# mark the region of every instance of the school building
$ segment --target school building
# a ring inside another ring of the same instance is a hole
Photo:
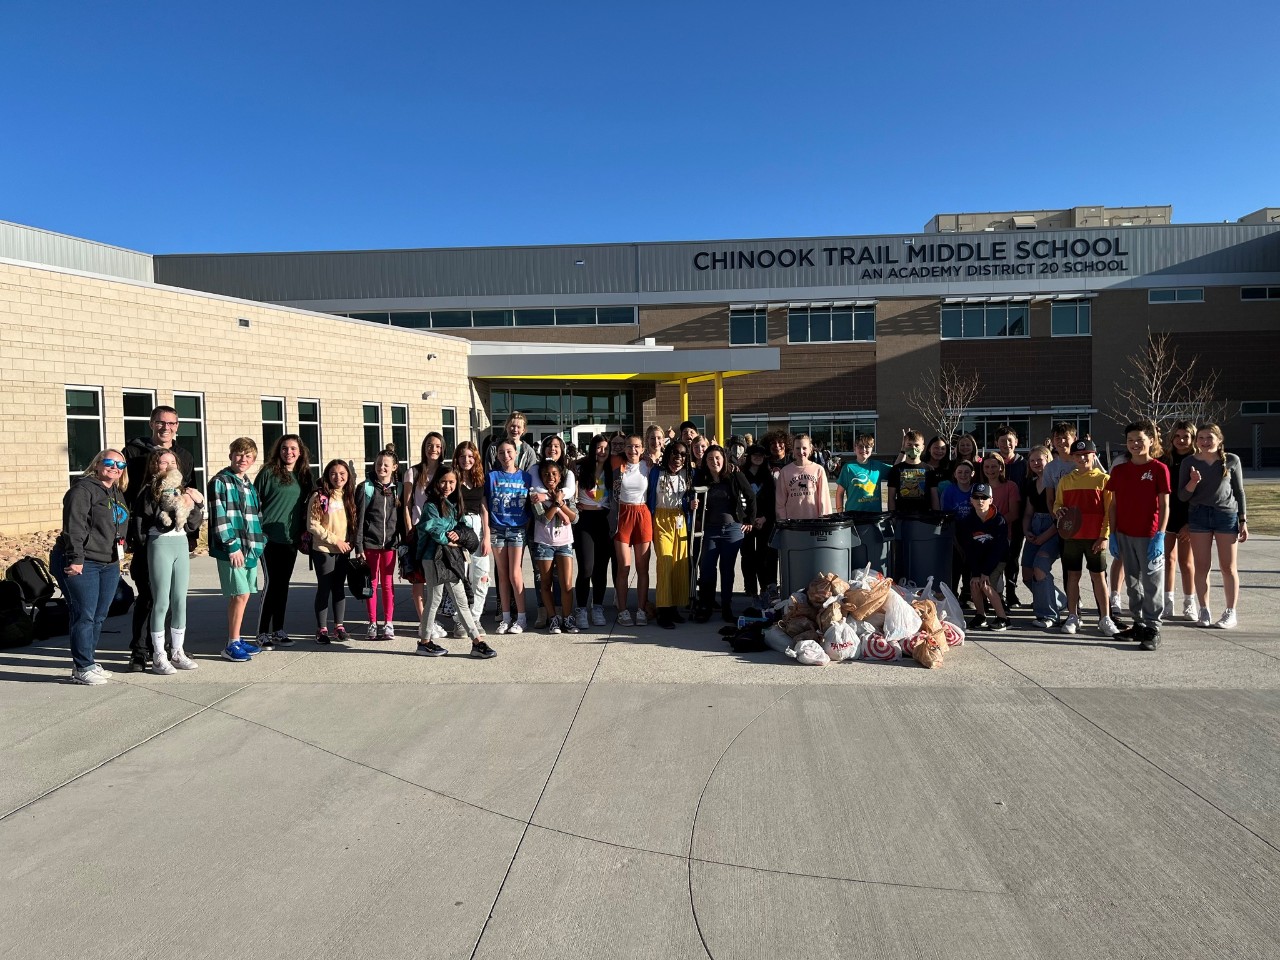
[[[1168,206],[938,214],[920,232],[886,235],[551,246],[150,256],[17,225],[0,224],[0,403],[11,466],[0,467],[0,531],[45,528],[83,452],[142,433],[151,403],[173,402],[205,469],[216,469],[231,437],[299,432],[326,458],[360,459],[390,440],[410,460],[426,430],[442,430],[450,440],[483,435],[515,408],[529,415],[532,440],[554,431],[575,442],[594,432],[692,420],[708,433],[807,432],[836,451],[849,451],[855,432],[879,433],[883,448],[895,448],[901,427],[921,422],[907,398],[926,372],[951,366],[978,374],[979,394],[965,410],[965,428],[989,444],[996,425],[1014,423],[1025,442],[1041,439],[1055,419],[1073,420],[1100,441],[1118,438],[1116,387],[1151,333],[1167,333],[1181,360],[1219,373],[1217,389],[1228,445],[1249,466],[1280,466],[1280,397],[1272,367],[1280,351],[1280,208],[1265,208],[1227,224],[1174,224]]]

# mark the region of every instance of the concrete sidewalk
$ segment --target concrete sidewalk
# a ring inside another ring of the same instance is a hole
[[[734,655],[712,625],[491,638],[499,657],[473,662],[460,641],[448,658],[417,658],[408,621],[395,642],[321,647],[308,640],[239,665],[218,659],[223,609],[210,560],[195,560],[190,645],[202,668],[172,677],[120,673],[106,688],[70,686],[65,642],[0,652],[0,873],[8,893],[0,918],[0,957],[646,957],[1266,957],[1280,955],[1280,751],[1279,540],[1256,537],[1242,548],[1241,628],[1231,632],[1171,624],[1157,653],[1087,632],[1046,638],[1021,614],[1008,634],[976,634],[936,672],[907,663],[801,667],[773,653]],[[291,595],[289,628],[309,636],[313,575],[300,568]],[[123,665],[127,617],[110,621],[101,659],[109,669]],[[413,614],[407,587],[400,586],[397,611]],[[349,601],[348,624],[364,624],[361,606]]]

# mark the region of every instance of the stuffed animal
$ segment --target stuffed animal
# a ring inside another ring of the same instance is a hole
[[[191,512],[192,506],[189,497],[185,495],[182,474],[178,469],[172,469],[164,475],[159,486],[158,504],[159,508],[159,521],[162,527],[174,527],[180,529],[184,526]]]

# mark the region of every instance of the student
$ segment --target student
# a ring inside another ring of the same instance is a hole
[[[695,424],[689,420],[685,420],[678,426],[675,438],[683,442],[688,449],[691,446],[693,441],[698,435],[698,430]]]
[[[537,451],[529,444],[523,441],[522,437],[527,428],[527,419],[523,413],[517,410],[511,412],[505,421],[503,437],[486,440],[482,453],[486,471],[490,472],[500,468],[497,446],[502,439],[508,440],[515,446],[516,452],[515,464],[520,471],[527,472],[532,469],[538,460]]]
[[[644,436],[644,457],[650,464],[650,469],[654,470],[661,466],[664,449],[666,445],[664,432],[658,424],[652,424],[646,428]]]
[[[725,447],[727,456],[734,465],[739,467],[743,466],[745,458],[746,444],[741,437],[734,435],[729,438]],[[826,463],[824,459],[823,463],[824,467]]]
[[[537,472],[543,462],[550,460],[559,467],[562,480],[566,485],[571,505],[576,498],[576,479],[568,467],[566,446],[558,435],[550,434],[543,439],[539,458],[533,467],[526,471],[530,475],[531,485],[530,499],[531,511],[530,525],[526,532],[526,539],[531,545],[534,541],[534,526],[538,513],[537,508],[547,496],[547,492],[537,481]],[[548,625],[550,616],[554,616],[554,607],[548,612],[542,601],[542,569],[534,562],[534,590],[538,606],[534,629],[545,629]],[[552,587],[554,597],[571,591],[572,584],[561,584],[557,578],[557,567],[552,565]]]
[[[972,434],[967,433],[960,436],[955,442],[953,450],[955,461],[966,460],[975,465],[982,458],[982,454],[977,444],[976,439]]]
[[[1008,480],[1005,471],[1005,460],[997,452],[987,453],[981,462],[982,477],[978,478],[991,488],[994,508],[1005,518],[1009,535],[1012,540],[1012,531],[1016,527],[1020,530],[1021,491],[1018,485]],[[1016,603],[1016,594],[1010,603],[1010,589],[1005,580],[1004,572],[1015,568],[1008,567],[1009,544],[1006,544],[1006,556],[995,582],[996,589],[1002,592],[1006,608],[1011,609]]]
[[[1195,597],[1194,582],[1194,568],[1188,524],[1189,516],[1189,504],[1178,495],[1170,498],[1169,521],[1166,529],[1165,546],[1166,554],[1164,574],[1164,600],[1163,621],[1172,619],[1175,607],[1175,569],[1180,574],[1183,596],[1182,618],[1195,622],[1198,618],[1198,604]],[[1170,449],[1162,459],[1174,480],[1179,477],[1182,462],[1195,453],[1194,439],[1198,429],[1194,421],[1183,419],[1174,422],[1170,434]]]
[[[734,563],[744,536],[751,528],[756,512],[754,493],[741,470],[730,463],[724,450],[717,445],[708,449],[702,468],[695,478],[695,485],[707,487],[706,501],[703,505],[703,552],[699,562],[698,597],[700,608],[706,611],[713,609],[717,566],[720,574],[720,608],[724,622],[735,621],[731,602],[734,577]],[[799,450],[800,444],[798,439],[795,448]]]
[[[479,451],[472,441],[464,441],[456,447],[453,456],[453,466],[459,482],[459,490],[463,504],[463,520],[478,537],[479,547],[472,553],[468,567],[468,583],[471,595],[471,615],[477,625],[481,623],[481,618],[492,581],[492,552],[490,524],[485,494],[485,476]],[[460,640],[466,636],[465,624],[455,610],[453,637]]]
[[[394,638],[394,577],[400,534],[402,506],[400,490],[394,477],[398,464],[395,452],[382,450],[372,462],[372,479],[359,483],[355,493],[355,536],[353,540],[353,553],[363,558],[369,567],[372,581],[372,594],[366,601],[368,618],[365,640],[390,640]],[[384,621],[378,622],[378,595],[381,594]]]
[[[408,553],[411,557],[416,555],[416,532],[425,504],[431,482],[443,463],[444,439],[440,433],[433,431],[425,435],[421,445],[419,462],[408,470],[404,480],[401,499],[403,529],[406,533]],[[407,565],[408,569],[407,575],[402,571],[402,577],[410,582],[416,616],[421,622],[424,606],[424,594],[423,579],[420,566],[411,560]],[[433,637],[442,637],[445,631],[432,623]]]
[[[70,680],[74,683],[88,685],[105,685],[113,676],[95,661],[103,626],[120,580],[120,561],[127,533],[129,514],[123,494],[128,490],[127,463],[122,453],[114,449],[106,449],[99,452],[63,497],[62,530],[51,553],[50,565],[68,602],[70,650],[73,662]]]
[[[229,445],[229,465],[214,476],[209,485],[208,534],[209,554],[216,559],[222,595],[227,599],[227,641],[221,655],[224,659],[234,662],[245,662],[262,650],[257,644],[241,639],[240,634],[244,612],[250,595],[257,592],[257,565],[265,545],[265,536],[261,527],[259,502],[256,490],[247,475],[257,459],[258,447],[252,438],[240,437]]]
[[[815,519],[829,515],[833,511],[828,478],[825,469],[811,460],[813,449],[811,438],[806,433],[794,436],[792,451],[794,461],[781,469],[775,486],[775,512],[778,520],[792,520]]]
[[[542,607],[550,613],[546,628],[553,634],[578,632],[578,626],[572,614],[572,596],[568,587],[573,581],[573,525],[578,518],[574,507],[576,488],[572,486],[573,478],[553,459],[545,459],[538,466],[538,483],[532,487],[530,501],[534,518],[533,559],[541,581],[540,588]],[[562,592],[563,616],[557,615],[552,589],[553,577],[565,586]]]
[[[1054,516],[1061,519],[1070,507],[1078,508],[1081,515],[1080,527],[1070,536],[1062,538],[1062,560],[1065,574],[1068,615],[1062,626],[1063,633],[1076,634],[1081,624],[1079,612],[1081,572],[1085,566],[1089,570],[1099,613],[1099,630],[1104,636],[1113,637],[1121,631],[1110,616],[1105,554],[1110,527],[1111,495],[1106,489],[1107,474],[1095,466],[1096,448],[1092,440],[1076,440],[1070,452],[1076,469],[1057,480],[1054,502]]]
[[[1021,563],[1023,580],[1031,590],[1033,601],[1033,611],[1037,626],[1047,630],[1056,627],[1065,607],[1066,598],[1057,587],[1052,574],[1053,565],[1060,553],[1060,543],[1049,500],[1038,481],[1050,458],[1049,448],[1041,445],[1032,448],[1028,457],[1028,473],[1023,486],[1022,524],[1024,537]]]
[[[1246,506],[1241,464],[1237,455],[1226,452],[1222,430],[1215,424],[1201,425],[1196,434],[1196,453],[1181,462],[1177,495],[1188,504],[1188,525],[1194,560],[1195,583],[1199,608],[1198,626],[1231,629],[1237,626],[1236,605],[1238,601],[1237,544],[1247,541]],[[1209,607],[1208,580],[1212,559],[1211,551],[1216,544],[1226,606],[1220,619],[1214,624]]]
[[[776,520],[775,478],[767,463],[767,452],[762,445],[750,445],[747,449],[744,459],[743,475],[749,484],[755,497],[756,515],[751,524],[752,529],[744,535],[741,551],[744,588],[749,604],[753,606],[777,584],[778,552],[770,546]]]
[[[514,442],[508,436],[495,443],[496,469],[489,471],[486,478],[486,505],[490,520],[491,543],[499,590],[500,619],[495,631],[499,634],[521,634],[527,627],[522,567],[526,530],[530,517],[529,505],[530,477],[516,465],[517,449]],[[513,604],[516,613],[514,621],[510,612]]]
[[[937,474],[920,460],[924,449],[923,434],[911,428],[904,431],[902,459],[888,471],[888,510],[904,514],[917,514],[931,509],[936,511],[940,508]]]
[[[307,447],[298,434],[285,434],[276,441],[266,462],[255,478],[254,485],[259,498],[262,528],[266,539],[263,560],[266,576],[266,587],[261,606],[257,642],[262,649],[292,646],[294,642],[284,630],[290,582],[298,556],[298,548],[306,523],[306,509],[314,484]]]
[[[1151,421],[1137,421],[1125,426],[1128,461],[1113,466],[1106,487],[1111,496],[1110,517],[1114,554],[1123,562],[1130,612],[1135,620],[1117,636],[1138,640],[1144,650],[1155,650],[1160,644],[1160,623],[1163,609],[1162,594],[1164,551],[1164,534],[1168,518],[1170,485],[1168,467],[1152,457],[1152,448],[1157,436],[1156,426]]]
[[[1016,518],[1021,518],[1021,502],[1028,465],[1026,459],[1017,452],[1019,437],[1015,429],[1006,423],[996,430],[996,454],[1002,459],[1005,478],[1012,485],[1019,508]],[[1006,606],[1010,611],[1022,606],[1016,591],[1017,571],[1023,540],[1023,526],[1020,519],[1011,520],[1006,512],[1005,517],[1009,522],[1010,538],[1009,553],[1006,559],[1006,575],[1004,589]]]
[[[697,470],[701,465],[703,457],[711,445],[711,441],[705,436],[700,435],[693,438],[688,446],[691,470]]]
[[[130,520],[133,542],[148,553],[146,566],[150,581],[151,606],[149,624],[153,673],[170,676],[178,670],[196,669],[198,665],[185,654],[186,611],[190,569],[189,534],[198,532],[204,518],[204,496],[181,482],[175,487],[170,487],[167,475],[172,471],[181,471],[173,450],[158,448],[151,453],[143,480],[144,489]],[[179,497],[190,512],[182,526],[175,524],[175,518],[162,510],[161,503],[165,497]],[[166,620],[168,616],[171,638],[169,648],[171,653],[166,654]]]
[[[1077,437],[1076,425],[1066,421],[1059,421],[1053,425],[1050,442],[1054,458],[1047,464],[1039,479],[1041,487],[1052,503],[1055,497],[1056,486],[1061,477],[1075,470],[1076,464],[1071,451]]]
[[[647,506],[650,467],[642,458],[643,440],[637,434],[626,438],[623,461],[617,468],[614,479],[614,499],[618,506],[617,528],[613,537],[617,564],[615,571],[615,593],[618,612],[616,623],[621,626],[644,626],[648,624],[646,609],[648,597],[649,558],[653,537],[652,519]],[[628,608],[628,585],[633,556],[637,578],[637,607],[634,622]]]
[[[423,570],[426,599],[425,613],[419,624],[418,654],[433,657],[444,656],[448,651],[431,638],[431,628],[444,593],[448,591],[453,596],[455,608],[472,642],[471,656],[480,659],[491,659],[497,654],[487,643],[482,629],[473,618],[461,581],[442,575],[438,561],[440,551],[460,550],[458,528],[463,525],[463,502],[458,489],[458,477],[451,468],[441,467],[433,480],[419,527],[417,555]],[[510,451],[514,460],[514,448],[505,439],[499,442]],[[465,567],[465,557],[459,560]]]
[[[762,443],[769,454],[767,462],[776,484],[782,468],[790,462],[790,452],[792,448],[791,436],[786,430],[768,432],[762,439]]]
[[[308,531],[311,539],[312,561],[317,576],[317,588],[313,605],[316,623],[315,641],[320,644],[327,644],[334,640],[340,643],[347,643],[348,637],[344,622],[346,600],[345,587],[353,539],[358,535],[354,494],[347,463],[336,459],[327,464],[321,478],[319,489],[311,496],[307,511]],[[334,632],[332,637],[327,628],[327,618],[331,610],[334,623]]]
[[[922,458],[924,465],[935,472],[937,476],[942,477],[949,474],[951,465],[950,450],[948,442],[940,436],[935,436],[929,440]],[[906,447],[904,442],[903,454],[905,458]]]
[[[856,436],[854,450],[855,458],[842,466],[837,479],[837,488],[835,494],[835,507],[836,511],[859,512],[877,512],[882,510],[881,485],[890,468],[883,461],[872,459],[875,443],[873,435],[863,433]]]
[[[609,439],[604,434],[593,436],[586,454],[578,464],[577,479],[579,521],[575,526],[575,551],[578,562],[576,589],[577,610],[575,618],[579,629],[605,625],[603,606],[609,569],[614,553],[610,531],[610,516],[613,482]],[[592,606],[588,619],[588,603]]]
[[[692,489],[692,476],[688,467],[688,453],[685,444],[676,440],[665,449],[660,468],[650,470],[647,499],[647,505],[653,517],[654,541],[657,557],[656,564],[657,624],[664,629],[674,629],[676,624],[685,621],[678,608],[688,605],[690,588],[689,546],[688,542],[689,524],[688,507]]]
[[[970,497],[972,508],[957,524],[956,536],[962,552],[969,579],[969,593],[978,612],[970,624],[971,629],[984,628],[999,632],[1007,630],[1008,619],[996,584],[1004,566],[1008,540],[1007,523],[1003,515],[994,508],[992,489],[987,483],[979,483],[973,487]],[[995,614],[994,620],[989,622],[986,616],[986,603],[990,603]]]
[[[972,493],[975,470],[973,464],[966,460],[960,460],[952,467],[952,481],[941,488],[939,498],[941,510],[958,522],[972,513]],[[957,538],[953,544],[953,566],[950,586],[956,591],[962,601],[969,597],[969,578],[966,574],[967,568],[967,557],[957,533]],[[982,599],[978,597],[972,600],[980,604]]]

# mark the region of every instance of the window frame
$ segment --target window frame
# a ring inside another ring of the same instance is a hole
[[[1280,400],[1250,400],[1240,402],[1238,415],[1244,417],[1251,417],[1274,416],[1280,415]],[[1246,405],[1263,405],[1266,409],[1261,410],[1245,410]]]
[[[859,433],[868,433],[878,440],[878,415],[876,411],[861,410],[857,411],[834,411],[794,412],[787,415],[785,419],[789,435],[806,434],[815,438],[815,447],[819,439],[828,442],[827,452],[845,459],[854,454],[853,446]],[[838,430],[849,433],[850,441],[847,449],[837,448],[835,442]],[[815,430],[814,423],[821,425]]]
[[[767,308],[754,308],[730,309],[729,316],[728,342],[729,346],[767,346],[769,341],[768,326],[768,313]],[[734,320],[748,320],[752,321],[752,340],[739,340],[734,338]]]
[[[391,443],[395,445],[399,475],[404,476],[407,471],[409,464],[408,460],[411,441],[410,409],[408,404],[402,404],[390,403],[391,419],[390,427],[391,433]],[[397,412],[403,412],[404,422],[400,424],[395,423]],[[403,446],[397,436],[397,432],[403,430]]]
[[[1079,338],[1092,336],[1092,318],[1091,299],[1087,298],[1053,301],[1050,306],[1050,333],[1052,338]],[[1075,310],[1075,331],[1070,333],[1060,333],[1055,329],[1054,314],[1058,307],[1074,306]],[[1080,332],[1081,307],[1088,309],[1087,319],[1089,330],[1085,333]]]
[[[374,460],[384,447],[382,404],[378,401],[362,401],[362,453],[363,477],[368,475]],[[377,440],[372,455],[370,455],[368,432],[371,426],[377,429]],[[370,421],[368,411],[374,408],[377,416],[376,421]]]
[[[769,432],[769,426],[770,418],[768,414],[745,413],[738,413],[729,415],[729,432],[731,436],[743,437],[747,432],[752,434],[754,442],[760,443],[765,433]]]
[[[122,402],[122,409],[126,409],[125,400],[128,395],[146,396],[150,398],[147,418],[132,417],[124,412],[122,416],[123,438],[126,443],[134,436],[151,436],[150,423],[151,413],[157,404],[157,395],[155,389],[139,388],[125,388],[121,390]],[[139,434],[131,434],[130,427],[131,422],[136,427],[140,426],[143,431]],[[137,422],[141,420],[141,425]]]
[[[75,384],[64,384],[64,419],[66,423],[66,434],[68,459],[67,464],[68,486],[83,474],[89,463],[77,468],[73,467],[71,461],[71,433],[70,426],[72,421],[84,422],[89,421],[96,422],[98,429],[98,441],[94,456],[106,448],[105,397],[103,387]],[[75,390],[93,393],[97,399],[97,416],[67,413],[68,392]]]
[[[997,341],[1030,338],[1031,316],[1031,302],[1016,302],[1007,301],[998,303],[941,303],[939,315],[939,340],[944,341],[977,341],[988,340]],[[987,314],[999,309],[1004,311],[1004,326],[1007,331],[1009,324],[1008,312],[1013,307],[1024,311],[1024,332],[1019,334],[988,335],[987,331],[989,324]],[[978,336],[967,336],[964,332],[965,319],[963,314],[967,310],[981,310],[983,315],[981,320],[982,334]],[[960,334],[956,336],[949,336],[945,333],[946,315],[949,311],[958,311],[960,315]]]
[[[1203,304],[1205,300],[1203,287],[1162,287],[1160,288],[1148,288],[1148,305],[1164,306],[1188,303]],[[1175,294],[1173,299],[1155,299],[1156,294],[1169,293]],[[1183,297],[1183,293],[1190,295]],[[1197,296],[1189,296],[1193,293]]]
[[[193,476],[198,489],[205,490],[211,475],[208,455],[207,418],[206,394],[202,391],[175,391],[173,395],[173,405],[176,409],[180,399],[195,398],[199,404],[200,416],[196,418],[184,417],[179,410],[179,430],[174,442],[177,446],[183,435],[183,428],[191,424],[196,425],[200,458],[198,463],[193,463]],[[195,451],[190,451],[193,456],[195,461]]]
[[[323,452],[323,432],[322,419],[323,413],[321,400],[317,398],[298,397],[295,402],[297,411],[296,430],[298,434],[307,445],[311,460],[313,478],[318,484],[324,463]],[[315,421],[304,419],[300,406],[305,403],[315,404]],[[315,429],[316,442],[314,446],[308,443],[304,431],[311,427]]]
[[[1280,300],[1280,286],[1266,285],[1249,285],[1240,287],[1240,300],[1243,302],[1267,302]],[[1259,297],[1246,297],[1246,291],[1262,291],[1263,295]]]
[[[457,407],[441,407],[441,433],[444,439],[444,448],[443,455],[445,460],[451,463],[453,454],[458,444]],[[451,423],[446,423],[446,415],[451,419]],[[452,433],[452,440],[449,438]]]
[[[278,425],[280,429],[279,437],[289,433],[287,426],[287,405],[286,398],[282,396],[260,396],[260,413],[261,417],[263,446],[262,455],[264,459],[268,456],[276,441],[275,439],[268,439],[267,430],[268,425]],[[278,402],[280,406],[280,420],[267,420],[262,409],[262,404],[269,402]]]
[[[787,345],[829,344],[872,344],[876,342],[876,306],[857,307],[852,305],[847,308],[834,306],[816,308],[811,305],[804,307],[787,307]],[[851,337],[847,339],[834,337],[834,316],[837,312],[841,313],[850,312],[851,328]],[[813,316],[815,309],[819,313],[825,313],[829,315],[828,333],[826,339],[813,339]],[[807,317],[806,323],[808,339],[802,340],[792,339],[793,321],[802,313]],[[865,321],[868,313],[871,325],[871,334],[869,338],[858,338],[859,316]]]

